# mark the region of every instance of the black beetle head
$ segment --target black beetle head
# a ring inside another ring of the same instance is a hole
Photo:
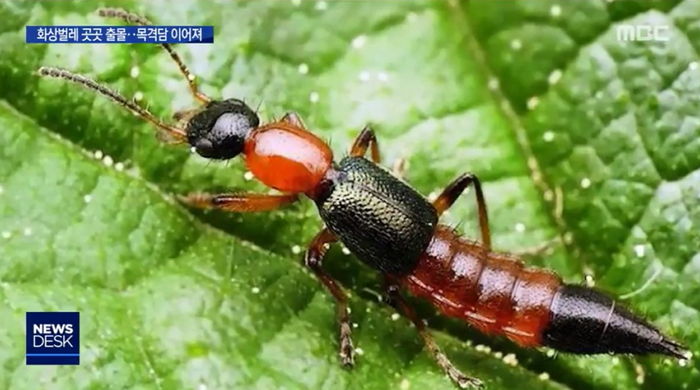
[[[256,113],[242,101],[234,98],[221,101],[212,101],[200,112],[193,116],[188,123],[186,129],[188,142],[200,156],[207,158],[224,160],[235,157],[242,152],[245,139],[250,132],[259,125],[259,119]]]

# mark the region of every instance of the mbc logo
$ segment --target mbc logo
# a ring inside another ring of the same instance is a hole
[[[616,26],[616,32],[617,40],[622,42],[635,41],[650,41],[665,42],[670,39],[669,34],[670,29],[668,25],[648,25],[640,24],[632,25],[627,24]]]

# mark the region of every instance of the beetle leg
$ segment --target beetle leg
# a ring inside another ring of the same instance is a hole
[[[348,300],[347,296],[338,282],[329,275],[322,267],[322,262],[330,244],[335,242],[339,239],[329,230],[324,227],[314,238],[311,242],[305,254],[304,261],[304,265],[310,269],[333,296],[336,302],[337,316],[339,324],[339,328],[340,356],[342,365],[346,367],[352,367],[354,364],[354,350],[351,338],[351,329],[348,308]]]
[[[400,179],[404,179],[406,171],[406,159],[404,158],[399,158],[394,161],[394,163],[392,167],[392,174],[396,177]]]
[[[439,347],[426,327],[425,322],[419,318],[414,310],[405,300],[401,294],[398,285],[391,282],[390,278],[385,277],[385,291],[388,303],[414,324],[428,351],[433,358],[446,375],[460,388],[479,388],[483,386],[482,382],[477,378],[468,376],[462,373],[449,359],[446,355]]]
[[[370,125],[366,125],[355,140],[350,151],[350,155],[354,157],[363,157],[365,154],[368,147],[371,147],[371,157],[373,162],[377,164],[381,163],[381,158],[377,141],[375,134]]]
[[[482,243],[486,250],[491,250],[491,241],[489,224],[488,219],[487,209],[480,182],[477,176],[471,173],[466,173],[461,175],[446,187],[440,195],[433,201],[433,205],[437,211],[438,217],[453,204],[456,200],[470,185],[474,186],[478,212],[479,224],[481,232]]]
[[[298,113],[291,111],[286,113],[285,114],[280,120],[280,121],[288,123],[293,125],[302,129],[307,129],[303,121],[299,115]]]
[[[247,212],[270,211],[295,202],[299,197],[295,194],[283,194],[279,195],[257,194],[204,194],[196,193],[180,197],[180,200],[187,205],[198,208],[212,208],[235,212]]]

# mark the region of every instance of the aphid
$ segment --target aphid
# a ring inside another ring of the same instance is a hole
[[[469,172],[459,176],[431,203],[401,180],[378,166],[380,154],[374,131],[366,125],[352,145],[349,156],[335,164],[330,146],[306,129],[299,116],[291,112],[277,121],[261,125],[255,111],[239,99],[214,100],[199,91],[194,78],[174,50],[168,44],[162,44],[187,80],[192,94],[202,105],[198,108],[174,114],[179,125],[165,124],[144,108],[89,78],[56,68],[43,67],[38,70],[39,75],[65,79],[77,83],[108,97],[156,127],[162,139],[173,143],[188,144],[202,157],[224,160],[243,154],[248,170],[265,185],[280,191],[280,195],[258,194],[193,194],[182,198],[189,206],[239,212],[273,210],[297,201],[302,194],[315,202],[325,226],[312,240],[304,256],[304,263],[335,298],[339,325],[340,360],[344,366],[353,366],[355,352],[351,338],[352,329],[346,294],[338,283],[321,266],[329,245],[340,240],[355,256],[385,275],[385,291],[390,303],[415,325],[429,352],[449,378],[461,387],[478,387],[482,382],[460,372],[441,351],[420,319],[401,295],[404,289],[433,303],[443,314],[461,319],[485,333],[503,335],[523,347],[547,346],[562,351],[581,354],[615,353],[646,354],[657,353],[685,360],[689,356],[687,350],[604,294],[589,288],[565,283],[552,272],[524,267],[516,256],[492,251],[486,205],[479,179]],[[438,223],[440,217],[470,185],[474,187],[482,242],[465,239],[449,228]],[[142,25],[149,24],[147,19],[119,9],[99,9],[99,14]],[[369,148],[371,160],[364,158]]]

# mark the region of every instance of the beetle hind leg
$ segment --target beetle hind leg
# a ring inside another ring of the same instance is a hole
[[[454,383],[460,388],[467,389],[479,389],[483,388],[483,382],[477,378],[469,376],[463,373],[452,363],[444,352],[440,349],[427,328],[424,321],[420,319],[414,310],[405,300],[399,291],[399,287],[388,279],[385,279],[385,291],[387,302],[414,324],[429,353],[441,369],[449,378]]]

